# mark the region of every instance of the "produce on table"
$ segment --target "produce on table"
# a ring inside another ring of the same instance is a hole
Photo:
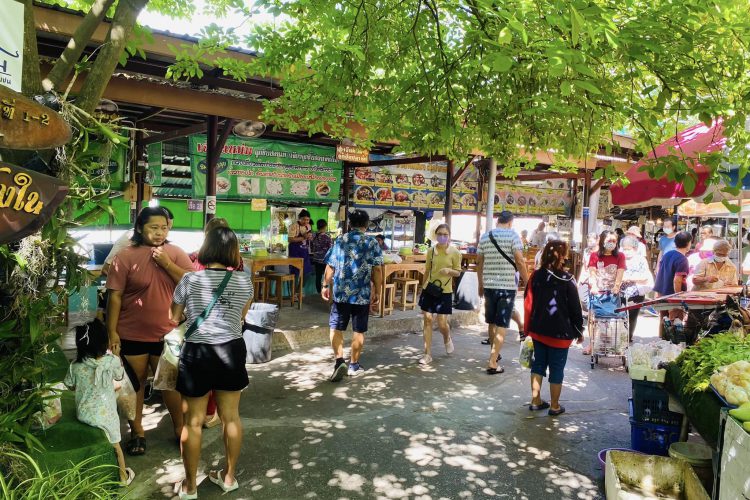
[[[750,362],[742,360],[727,366],[722,367],[710,377],[710,382],[719,393],[725,398],[728,403],[735,405],[743,405],[750,402]],[[747,418],[741,420],[750,420],[750,406],[746,411]]]
[[[729,414],[733,417],[743,422],[750,422],[750,403],[745,403],[737,408],[729,411]]]
[[[748,432],[750,432],[750,422],[744,422],[743,425],[743,429]]]
[[[681,374],[687,381],[685,386],[686,392],[698,392],[705,391],[709,386],[711,375],[722,367],[743,360],[750,360],[750,337],[740,338],[736,334],[727,332],[702,339],[695,345],[684,350],[675,362],[679,365]]]
[[[634,343],[629,349],[629,362],[630,366],[642,366],[654,370],[659,369],[660,364],[674,361],[681,353],[683,349],[680,346],[664,340],[661,340],[648,343]]]

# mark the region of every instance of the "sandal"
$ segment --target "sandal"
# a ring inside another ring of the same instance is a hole
[[[550,408],[550,404],[547,402],[543,401],[541,404],[537,405],[530,404],[529,406],[529,410],[532,411],[539,411]]]
[[[196,489],[195,493],[188,493],[183,490],[183,485],[185,480],[183,478],[177,485],[176,492],[180,500],[197,500],[198,496],[197,489]]]
[[[221,476],[223,471],[213,470],[208,474],[209,480],[221,488],[225,493],[234,491],[238,489],[239,485],[236,479],[232,485],[228,486],[226,485],[224,480]]]
[[[146,450],[146,442],[145,437],[141,436],[136,436],[131,439],[128,442],[125,449],[126,453],[131,456],[140,456],[145,454]]]
[[[491,343],[489,339],[485,339],[481,341],[481,344],[486,345],[490,345]]]
[[[562,414],[566,411],[564,407],[562,406],[561,406],[556,410],[551,409],[548,411],[548,415],[551,416],[557,416]]]
[[[485,372],[490,375],[494,375],[504,373],[504,368],[499,366],[495,368],[492,368],[488,367]]]
[[[133,481],[135,478],[135,473],[133,469],[129,467],[126,467],[125,471],[126,475],[126,479],[123,481],[121,481],[121,487],[125,487],[130,486]]]

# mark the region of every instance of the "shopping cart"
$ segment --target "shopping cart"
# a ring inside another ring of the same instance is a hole
[[[600,358],[620,358],[624,367],[626,364],[626,353],[629,343],[629,321],[627,312],[614,312],[616,308],[624,305],[625,301],[623,296],[606,292],[602,294],[589,294],[588,330],[591,340],[591,369],[599,362]]]

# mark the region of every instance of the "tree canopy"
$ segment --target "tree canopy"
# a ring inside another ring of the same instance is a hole
[[[525,160],[519,151],[551,151],[580,158],[607,144],[615,132],[626,130],[637,138],[643,153],[689,123],[723,117],[731,145],[749,143],[744,126],[750,103],[750,79],[747,66],[750,3],[745,0],[261,0],[254,7],[278,15],[277,23],[257,27],[245,42],[260,53],[256,62],[247,66],[230,68],[238,79],[254,74],[276,75],[284,89],[284,96],[266,105],[267,120],[286,128],[322,132],[342,138],[351,133],[344,125],[352,119],[365,125],[370,142],[397,139],[403,152],[444,153],[457,158],[478,149],[495,158],[511,173]],[[747,150],[736,146],[723,155],[746,171]],[[669,175],[681,180],[691,173],[684,162],[671,162],[665,167]],[[183,77],[190,66],[189,56],[173,71],[173,77]],[[220,47],[232,42],[225,33],[211,35]],[[719,154],[707,162],[718,167]]]

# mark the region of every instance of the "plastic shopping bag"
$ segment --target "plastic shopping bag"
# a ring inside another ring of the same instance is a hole
[[[36,429],[47,430],[59,421],[62,416],[61,394],[66,388],[63,383],[57,383],[46,388],[43,393],[43,397],[42,410],[34,414],[34,420],[32,426]]]
[[[153,388],[160,390],[175,390],[178,373],[178,367],[170,362],[163,354],[159,359],[153,382]],[[166,344],[165,346],[165,352],[166,350]]]
[[[121,381],[119,381],[121,387],[117,391],[117,397],[116,401],[119,412],[122,417],[128,420],[135,420],[137,397],[137,391],[127,371],[126,370],[125,375]]]
[[[534,351],[533,339],[529,337],[526,337],[521,344],[520,352],[519,357],[519,361],[522,367],[530,369]]]

